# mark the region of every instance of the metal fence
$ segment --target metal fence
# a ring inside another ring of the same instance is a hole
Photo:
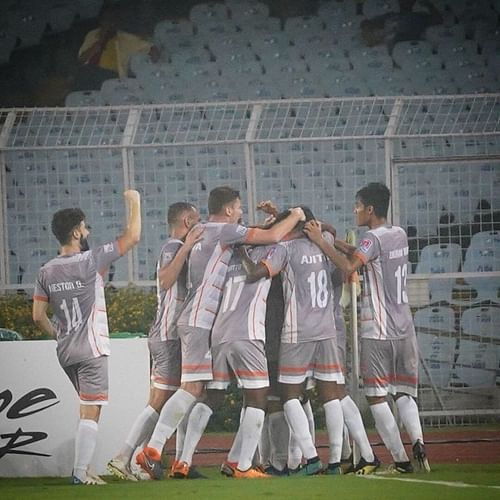
[[[409,277],[422,356],[421,399],[424,410],[431,416],[499,413],[500,326],[498,289],[500,273],[500,94],[482,95],[299,100],[116,107],[9,109],[0,110],[0,290],[31,290],[39,267],[57,253],[57,244],[50,230],[51,213],[60,208],[79,205],[87,215],[95,245],[120,233],[125,218],[122,192],[132,186],[143,194],[143,236],[137,249],[111,269],[108,279],[119,287],[131,282],[141,286],[153,285],[156,257],[162,242],[167,237],[166,210],[171,203],[185,200],[195,203],[205,215],[209,190],[224,183],[240,189],[250,224],[257,221],[256,202],[272,198],[281,208],[306,203],[319,218],[332,222],[342,236],[354,223],[352,212],[355,191],[370,181],[384,181],[392,188],[391,220],[408,229],[413,275]]]

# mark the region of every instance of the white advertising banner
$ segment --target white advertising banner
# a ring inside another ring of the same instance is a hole
[[[56,355],[56,341],[36,341],[0,342],[0,477],[41,476],[70,476],[73,465],[75,436],[79,417],[79,400],[75,390],[59,364]],[[112,339],[111,344],[111,355],[109,359],[109,404],[103,407],[99,424],[98,444],[92,465],[98,474],[105,473],[105,465],[119,450],[134,420],[147,403],[149,392],[149,354],[146,339]]]

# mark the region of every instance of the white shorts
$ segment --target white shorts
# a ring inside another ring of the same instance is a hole
[[[263,341],[240,340],[232,342],[226,342],[212,347],[213,367],[213,380],[207,384],[207,389],[214,389],[225,390],[229,385],[232,374],[237,381],[238,386],[244,389],[257,389],[269,387],[269,379],[266,359]]]
[[[417,396],[418,380],[418,351],[416,337],[412,335],[401,339],[393,340],[361,339],[360,369],[362,377],[366,396],[376,397],[391,394],[403,393],[415,397]]]
[[[179,339],[162,341],[156,340],[149,340],[148,345],[152,359],[151,380],[152,386],[158,389],[166,391],[174,391],[180,386],[181,370],[181,344]]]
[[[340,361],[335,339],[332,338],[323,340],[292,344],[281,343],[280,354],[279,374],[278,381],[285,384],[301,384],[307,379],[312,377],[318,380],[333,382],[340,384],[345,384],[343,372],[343,367]]]
[[[181,342],[181,382],[190,382],[207,381],[212,380],[212,359],[210,347],[210,330],[195,327],[183,326],[177,326],[178,335]]]
[[[108,389],[109,385],[108,376],[108,356],[101,356],[97,358],[92,358],[63,368],[79,395],[81,405],[108,405]]]

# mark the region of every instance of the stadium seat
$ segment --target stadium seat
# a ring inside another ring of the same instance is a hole
[[[69,107],[93,106],[97,106],[101,105],[101,92],[96,90],[97,91],[77,91],[71,92],[66,96],[65,101],[65,105]]]
[[[445,273],[458,272],[461,264],[462,252],[461,248],[458,244],[452,243],[446,244],[436,244],[428,245],[422,249],[420,257],[415,270],[416,274],[441,273]],[[429,280],[429,289],[431,302],[435,303],[440,301],[444,301],[448,303],[452,303],[452,290],[456,279],[441,279],[437,278]]]
[[[214,52],[215,56],[215,62],[221,72],[228,74],[232,72],[233,67],[239,67],[247,65],[254,66],[257,60],[255,53],[250,47],[232,47],[225,51]],[[262,73],[262,67],[260,71]]]
[[[205,20],[202,24],[199,23],[195,25],[196,32],[196,38],[202,41],[205,46],[211,40],[215,37],[230,36],[238,32],[238,26],[231,20],[227,19],[225,20],[217,20],[209,21]]]
[[[381,73],[374,75],[369,79],[368,84],[372,95],[379,96],[411,95],[413,94],[413,85],[409,77],[401,70],[395,70],[390,73]]]
[[[429,66],[438,66],[434,61],[432,47],[431,43],[429,41],[421,40],[415,40],[411,41],[403,41],[395,43],[392,53],[392,57],[395,63],[401,68],[407,68],[415,66],[415,61],[429,61]]]
[[[208,63],[211,61],[211,56],[209,51],[203,48],[195,48],[191,47],[182,50],[180,49],[171,54],[171,62],[176,68],[180,68],[184,65],[198,65]]]
[[[491,387],[495,386],[496,380],[496,370],[498,365],[497,352],[490,343],[482,343],[464,339],[460,339],[457,358],[452,373],[452,381],[453,385],[469,387]]]
[[[144,91],[144,88],[137,79],[129,78],[124,79],[109,79],[103,82],[101,89],[101,102],[105,105],[130,105],[147,103],[148,99],[147,95]]]
[[[244,22],[243,21],[238,24],[238,29],[242,31],[246,35],[250,36],[253,39],[257,39],[263,35],[267,35],[280,32],[281,28],[281,24],[279,18],[269,17],[253,17],[248,20]]]
[[[194,32],[194,26],[192,22],[187,20],[162,20],[155,25],[153,36],[153,40],[156,46],[157,46],[162,50],[170,50],[172,43],[174,43],[177,38],[182,37],[192,37]]]
[[[348,1],[344,2],[321,2],[318,8],[318,16],[323,19],[326,24],[330,22],[336,23],[338,19],[354,18],[361,17],[357,15],[358,13],[357,2],[351,2]]]
[[[500,233],[496,231],[475,233],[472,238],[470,245],[466,252],[463,268],[463,272],[477,272],[500,271]],[[499,288],[499,282],[498,278],[490,278],[472,277],[465,280],[476,289],[478,295],[474,302],[488,301],[500,302],[498,294]]]
[[[362,50],[355,50],[349,51],[349,58],[354,70],[360,78],[366,79],[379,75],[384,75],[393,71],[393,62],[385,47],[381,49],[377,47],[372,48],[366,48]]]
[[[207,41],[209,51],[216,57],[220,54],[225,54],[233,52],[237,52],[243,50],[248,49],[249,45],[248,37],[244,35],[240,32],[236,32],[236,33],[224,36],[218,37],[213,37]]]
[[[463,25],[457,24],[451,26],[441,25],[431,26],[425,30],[425,39],[429,41],[433,45],[433,49],[437,50],[439,46],[445,43],[459,43],[465,40],[465,30]]]
[[[419,371],[419,384],[423,386],[444,387],[448,387],[451,379],[455,353],[456,339],[451,336],[424,334],[426,333],[418,333],[417,338],[420,356]]]
[[[314,34],[323,31],[325,27],[324,21],[318,16],[299,16],[297,17],[290,17],[286,18],[284,26],[284,31],[293,39],[294,36],[304,33]]]
[[[489,306],[487,307],[474,307],[464,310],[461,317],[460,324],[463,333],[469,335],[478,336],[482,338],[489,338],[500,339],[500,307],[494,306]]]
[[[450,307],[440,307],[432,306],[419,309],[414,313],[414,325],[418,332],[437,335],[439,332],[446,333],[452,336],[457,332],[455,318],[455,311]]]
[[[397,0],[365,0],[362,4],[363,16],[367,18],[371,18],[377,16],[392,12],[399,12],[399,4]]]
[[[290,58],[287,54],[288,47],[291,45],[288,37],[285,33],[277,31],[279,32],[273,32],[257,37],[253,37],[250,41],[252,49],[259,59],[267,60],[271,61],[277,58]]]
[[[269,15],[269,8],[265,3],[256,1],[246,0],[226,0],[226,5],[229,10],[229,17],[238,23],[240,22],[244,24],[252,19],[261,18],[267,18]]]
[[[211,2],[209,3],[200,3],[193,5],[190,10],[189,15],[189,19],[195,24],[202,24],[206,22],[224,20],[228,18],[228,11],[226,5],[222,3]]]

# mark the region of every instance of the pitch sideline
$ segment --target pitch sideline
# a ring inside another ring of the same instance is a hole
[[[481,485],[458,482],[444,481],[428,480],[411,478],[391,477],[384,476],[380,475],[373,474],[371,475],[359,476],[367,479],[386,480],[390,480],[408,482],[428,484],[439,485],[461,488],[481,488],[500,489],[500,486],[492,485]]]

